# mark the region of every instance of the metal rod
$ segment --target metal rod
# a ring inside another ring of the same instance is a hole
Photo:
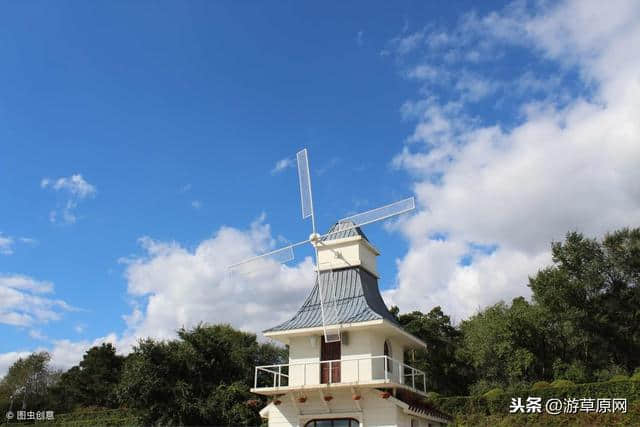
[[[385,382],[388,382],[388,358],[389,357],[385,356],[384,361],[385,378]]]

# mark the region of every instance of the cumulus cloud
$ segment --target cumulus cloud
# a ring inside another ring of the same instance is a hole
[[[286,169],[294,166],[294,160],[291,158],[284,158],[282,159],[277,161],[273,168],[272,167],[271,174],[274,175],[280,173]]]
[[[237,328],[258,333],[267,327],[275,325],[291,317],[302,303],[313,284],[313,264],[310,258],[299,259],[297,264],[290,266],[267,263],[261,269],[246,273],[230,273],[227,267],[233,263],[272,249],[278,240],[272,237],[269,225],[264,223],[264,214],[254,222],[247,231],[223,226],[211,237],[203,240],[194,248],[187,248],[177,242],[163,242],[145,236],[139,239],[142,254],[124,258],[127,293],[131,303],[131,312],[122,316],[126,329],[120,334],[113,333],[92,341],[84,340],[80,341],[62,340],[53,341],[48,349],[38,348],[52,352],[52,363],[56,366],[67,368],[78,362],[87,349],[102,342],[112,342],[121,353],[128,353],[139,338],[150,337],[161,339],[172,339],[180,327],[192,327],[201,322],[216,323],[229,323]],[[53,289],[49,283],[14,279],[13,288],[47,291]],[[18,353],[0,355],[0,377],[9,364],[19,357]],[[78,333],[84,329],[76,327]]]
[[[16,326],[30,326],[60,319],[63,312],[74,309],[64,301],[45,296],[53,292],[53,283],[45,281],[40,281],[24,275],[0,275],[0,323]]]
[[[301,260],[300,264],[291,267],[274,264],[250,274],[230,273],[227,268],[231,264],[272,248],[275,243],[268,225],[258,220],[245,232],[224,226],[211,238],[204,240],[192,251],[175,242],[159,242],[147,237],[139,239],[145,255],[127,260],[126,275],[128,286],[128,292],[136,301],[133,311],[125,319],[129,327],[129,334],[137,336],[156,336],[166,338],[174,336],[176,329],[182,326],[189,327],[203,321],[214,323],[228,322],[239,328],[257,332],[266,326],[282,321],[296,310],[313,283],[312,263],[310,259]]]
[[[60,205],[57,209],[50,211],[49,218],[52,223],[74,224],[77,219],[75,212],[78,202],[89,197],[93,197],[97,192],[96,188],[85,180],[81,174],[75,174],[69,177],[62,177],[57,179],[43,178],[40,183],[41,188],[45,189],[49,188],[63,195],[63,199]]]
[[[567,82],[557,78],[546,85],[529,71],[514,76],[508,87],[519,87],[524,98],[515,100],[521,119],[513,126],[478,120],[466,106],[478,97],[450,99],[433,96],[409,102],[403,107],[403,115],[417,123],[404,148],[394,159],[393,164],[410,172],[414,178],[414,188],[420,208],[418,213],[401,227],[411,244],[407,255],[398,261],[397,288],[386,293],[384,297],[404,310],[440,305],[460,320],[483,306],[519,295],[528,295],[527,278],[550,261],[549,244],[551,240],[561,240],[566,232],[574,229],[596,236],[623,226],[637,226],[640,222],[640,104],[640,55],[635,48],[640,42],[640,8],[637,2],[618,2],[614,8],[598,2],[568,1],[547,8],[528,11],[516,4],[485,16],[468,15],[451,34],[437,33],[425,35],[425,40],[440,49],[465,31],[464,42],[468,49],[501,49],[516,43],[543,61],[555,63],[560,73],[574,69],[582,90],[569,90],[570,97],[562,100],[555,96],[525,98],[532,91],[554,91]],[[474,253],[469,265],[459,261],[473,251],[474,244],[493,245],[496,249],[490,253]],[[480,86],[476,91],[480,95],[488,91]],[[434,235],[443,235],[447,239],[433,239]]]

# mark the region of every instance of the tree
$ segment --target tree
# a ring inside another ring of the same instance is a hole
[[[462,323],[461,328],[463,338],[460,353],[474,368],[480,381],[488,387],[498,385],[504,387],[515,384],[529,382],[550,377],[551,373],[551,362],[547,361],[549,343],[544,318],[540,316],[538,307],[529,303],[521,296],[513,300],[511,305],[500,302],[483,310]]]
[[[19,358],[9,369],[7,373],[0,383],[0,395],[3,401],[14,409],[37,408],[41,408],[46,406],[48,402],[48,393],[49,389],[58,379],[59,373],[49,367],[50,357],[50,353],[44,352],[38,353],[34,353],[25,358]]]
[[[100,346],[94,346],[86,352],[78,366],[74,366],[62,375],[55,389],[55,395],[58,405],[61,409],[68,410],[78,406],[88,406],[117,407],[116,387],[119,382],[124,361],[124,357],[117,355],[115,347],[109,343],[104,343]]]
[[[230,325],[200,325],[190,330],[181,329],[178,333],[180,339],[160,342],[149,339],[140,341],[126,360],[121,382],[118,389],[121,402],[142,412],[146,423],[205,425],[235,425],[260,424],[260,419],[256,407],[246,404],[250,400],[256,398],[249,393],[249,386],[253,380],[253,367],[257,364],[274,363],[273,356],[282,360],[284,351],[272,346],[258,343],[255,335],[235,330]]]
[[[456,353],[463,335],[451,323],[449,316],[445,315],[439,306],[434,308],[427,314],[417,311],[405,314],[399,315],[397,307],[392,307],[392,313],[406,330],[423,340],[427,345],[426,349],[411,351],[405,356],[409,363],[426,373],[428,389],[443,394],[461,394],[465,393],[470,382],[471,371],[469,366],[456,357]]]
[[[564,242],[555,242],[551,245],[554,265],[540,271],[530,280],[529,285],[533,292],[533,301],[538,304],[549,321],[558,345],[554,352],[557,375],[563,376],[570,366],[583,366],[587,376],[592,377],[595,371],[621,365],[628,372],[640,365],[640,229],[625,229],[604,236],[602,243],[576,232],[568,233]]]

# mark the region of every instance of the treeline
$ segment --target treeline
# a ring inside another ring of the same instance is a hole
[[[426,372],[429,390],[440,395],[483,394],[490,390],[521,390],[541,381],[572,381],[576,383],[625,378],[640,367],[640,229],[622,229],[606,236],[600,241],[572,232],[567,235],[565,241],[552,244],[553,264],[530,277],[531,303],[520,296],[508,304],[502,302],[486,308],[455,326],[439,306],[426,313],[416,312],[401,314],[396,306],[391,310],[404,327],[427,343],[426,350],[408,352],[405,357],[408,363]],[[64,372],[50,369],[48,353],[36,353],[15,363],[0,382],[0,413],[25,407],[34,410],[53,410],[58,414],[89,407],[124,408],[135,413],[142,424],[221,425],[260,425],[258,410],[267,402],[249,392],[255,365],[285,363],[288,349],[258,342],[254,334],[238,331],[227,325],[201,325],[189,330],[179,330],[177,339],[168,341],[142,340],[127,357],[118,355],[110,343],[89,349],[79,364]]]
[[[437,306],[428,313],[415,312],[397,316],[407,330],[424,339],[428,346],[426,350],[408,354],[408,360],[414,359],[417,367],[426,371],[429,389],[443,395],[482,394],[492,389],[522,389],[541,381],[565,380],[580,383],[618,379],[634,374],[640,367],[640,228],[619,230],[605,236],[602,240],[590,239],[577,232],[568,233],[564,242],[552,243],[553,264],[528,279],[532,294],[531,303],[519,296],[509,304],[502,302],[486,308],[456,326],[452,325],[449,317]]]
[[[0,384],[0,410],[3,415],[11,409],[15,413],[20,410],[50,410],[60,414],[87,407],[126,408],[136,416],[141,424],[216,425],[260,425],[261,421],[258,412],[264,402],[248,391],[253,380],[253,366],[284,362],[287,357],[287,350],[270,344],[258,343],[254,334],[238,331],[227,325],[200,325],[191,330],[178,330],[178,339],[168,341],[142,340],[127,357],[118,355],[110,343],[88,349],[79,364],[64,372],[53,370],[49,364],[50,355],[46,352],[36,353],[18,361],[10,368]]]

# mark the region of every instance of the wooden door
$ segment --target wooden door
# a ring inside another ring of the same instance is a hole
[[[339,341],[327,343],[323,334],[322,340],[320,360],[321,360],[321,384],[335,383],[339,383],[341,374],[340,367],[340,362],[329,363],[324,361],[341,360],[341,342]]]

